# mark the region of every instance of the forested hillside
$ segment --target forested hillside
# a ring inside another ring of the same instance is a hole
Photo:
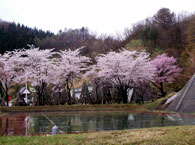
[[[183,78],[189,78],[195,71],[195,15],[191,14],[182,13],[178,15],[166,8],[162,8],[152,17],[144,20],[136,24],[132,29],[126,30],[125,35],[126,33],[126,39],[123,43],[123,46],[129,49],[144,49],[148,52],[155,56],[164,52],[168,53],[168,55],[176,57],[178,60],[179,65],[183,68]]]
[[[78,48],[78,47],[85,46],[82,50],[81,54],[89,56],[93,58],[98,54],[107,52],[111,50],[115,50],[119,48],[121,44],[121,40],[119,39],[114,38],[110,36],[104,35],[99,36],[98,38],[96,34],[94,34],[90,33],[88,29],[83,27],[80,29],[64,29],[64,31],[60,30],[58,34],[55,35],[49,31],[45,32],[41,30],[39,30],[35,28],[33,29],[23,25],[1,21],[0,24],[0,53],[2,54],[6,51],[11,51],[15,49],[26,48],[28,48],[27,44],[32,44],[36,46],[45,49],[50,48],[54,48],[57,50],[55,51],[69,49],[74,50]]]
[[[91,33],[88,29],[88,28],[83,27],[80,29],[64,29],[64,31],[58,31],[60,32],[56,35],[51,37],[48,37],[42,41],[40,46],[43,48],[56,48],[56,50],[62,50],[69,49],[74,50],[82,46],[86,46],[81,50],[82,55],[85,55],[90,57],[93,58],[99,54],[108,52],[108,51],[112,50],[116,50],[119,48],[120,48],[121,43],[121,39],[117,39],[110,36],[104,35],[98,36],[95,34]]]
[[[39,46],[42,40],[46,38],[46,37],[50,37],[54,35],[54,34],[48,31],[46,32],[39,30],[35,28],[33,29],[23,25],[13,23],[3,22],[5,21],[0,21],[0,53],[4,53],[6,51],[11,51],[15,49],[23,48],[27,48],[27,44],[33,44],[37,46]]]

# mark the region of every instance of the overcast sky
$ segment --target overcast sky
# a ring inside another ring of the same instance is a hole
[[[195,11],[195,0],[0,0],[0,18],[7,21],[14,22],[26,25],[30,27],[36,27],[43,30],[49,30],[55,33],[57,33],[60,29],[64,30],[64,28],[80,28],[83,26],[87,27],[91,30],[97,32],[98,34],[103,33],[111,34],[122,33],[125,28],[130,27],[137,22],[145,19],[145,18],[153,16],[159,9],[165,7],[169,9],[177,14],[184,11],[191,13]]]

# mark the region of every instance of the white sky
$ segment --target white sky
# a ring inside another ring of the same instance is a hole
[[[43,30],[49,30],[55,33],[57,33],[60,29],[64,30],[64,28],[80,28],[83,26],[87,27],[91,30],[97,32],[98,34],[103,33],[111,34],[122,33],[125,28],[130,27],[137,22],[145,19],[145,18],[153,16],[159,9],[165,7],[169,9],[177,14],[184,11],[191,13],[195,11],[195,0],[0,0],[0,18],[7,21],[14,22],[26,25],[33,28],[36,27]]]

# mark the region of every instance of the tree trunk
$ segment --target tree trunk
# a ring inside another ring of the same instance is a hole
[[[123,97],[122,95],[123,99],[123,103],[126,104],[128,103],[128,99],[127,92],[128,91],[124,90],[122,92]]]
[[[141,101],[144,105],[144,96],[148,88],[148,87],[147,83],[146,86],[145,84],[143,89],[141,86],[141,90],[142,94],[140,95],[141,97]]]
[[[69,90],[68,93],[68,105],[71,105],[72,104],[71,99],[71,95]]]
[[[166,96],[166,92],[164,91],[164,87],[162,81],[160,84],[160,90],[162,97],[165,97]]]
[[[5,85],[5,101],[7,102],[7,106],[9,106],[8,93],[8,87],[9,86]]]
[[[9,106],[8,93],[8,87],[6,85],[5,94],[5,101],[7,104],[7,106]]]
[[[9,106],[9,102],[8,95],[6,92],[6,98],[7,106]]]
[[[121,101],[125,104],[129,103],[128,102],[127,89],[123,87],[122,86],[119,90],[119,100],[123,100]],[[120,103],[120,102],[119,101],[119,103]]]
[[[42,94],[43,96],[42,91],[42,87],[44,86],[36,86],[37,94],[38,99],[37,100],[36,104],[39,106],[43,105],[42,104]]]

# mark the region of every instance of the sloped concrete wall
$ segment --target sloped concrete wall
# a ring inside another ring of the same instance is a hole
[[[195,73],[193,76],[187,83],[183,88],[177,95],[177,96],[169,105],[166,110],[171,111],[180,112],[184,112],[188,113],[195,112]]]

